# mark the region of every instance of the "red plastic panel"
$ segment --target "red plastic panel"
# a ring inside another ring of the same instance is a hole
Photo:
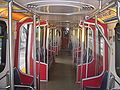
[[[82,67],[81,66],[78,66],[78,75],[77,76],[79,76],[77,77],[78,79],[77,81],[80,81],[81,78],[85,78],[86,75],[86,65],[83,65]],[[82,71],[81,71],[81,68],[82,68]],[[81,73],[83,73],[81,74]],[[82,75],[82,76],[81,76]]]
[[[39,72],[40,78],[40,80],[47,80],[47,73],[48,75],[47,71],[48,73],[47,68],[47,64],[43,63],[40,63],[40,68],[39,69],[41,71],[38,71],[38,68],[39,63],[36,62],[36,71],[37,75],[36,73],[37,77]],[[33,67],[33,61],[32,59],[31,64],[30,69],[31,67],[30,72],[32,76],[34,74]]]
[[[19,71],[20,79],[21,80],[21,84],[27,85],[31,85],[33,82],[33,77],[29,75],[23,73]]]
[[[95,76],[96,72],[95,71],[95,61],[95,60],[91,62],[93,63],[88,64],[88,75],[86,76],[90,77]]]
[[[85,86],[90,87],[100,87],[101,85],[103,76],[100,77],[92,79],[84,80],[83,81],[83,87],[87,87]]]
[[[95,60],[93,61],[92,62],[88,64],[88,70],[87,77],[95,76],[95,67],[94,63],[95,65]],[[81,66],[78,66],[78,76],[77,74],[78,78],[78,81],[80,81],[81,75],[82,75],[82,79],[86,78],[86,65],[85,63],[82,67],[82,72],[81,70]],[[81,74],[81,73],[82,73],[82,74]]]
[[[40,80],[47,80],[47,71],[48,73],[47,69],[47,65],[43,64],[40,64]],[[37,65],[38,67],[38,64]],[[38,75],[38,72],[37,73]]]

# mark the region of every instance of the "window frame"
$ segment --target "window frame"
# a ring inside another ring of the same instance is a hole
[[[97,28],[96,32],[96,57],[97,63],[98,61],[99,58],[99,64],[98,62],[97,64],[96,67],[97,65],[96,71],[99,75],[100,74],[102,73],[102,70],[101,73],[99,72],[99,68],[101,64],[100,65],[101,60],[100,62],[101,58],[100,56],[102,55],[103,58],[102,59],[103,71],[104,69],[104,65],[105,61],[104,63],[105,59],[105,41],[99,30]],[[102,26],[98,25],[101,30],[102,30],[103,34],[105,34],[104,30]],[[101,53],[101,47],[104,47],[103,48],[103,56]],[[103,45],[101,46],[101,38],[103,41]],[[98,54],[99,56],[98,58],[97,56]],[[100,35],[101,35],[101,36],[100,37]],[[97,45],[97,43],[98,43],[98,44]],[[100,51],[97,51],[98,50]],[[99,66],[98,67],[98,65],[99,65]]]
[[[32,30],[32,23],[30,22],[28,23],[24,23],[20,28],[20,29],[19,33],[20,31],[19,36],[19,48],[18,53],[19,51],[18,56],[18,67],[21,71],[22,72],[28,74],[30,73],[29,66],[30,68],[29,63],[30,65],[30,60],[28,64],[29,56],[30,53],[28,52],[30,52],[28,48],[30,48],[31,32]],[[28,34],[27,37],[26,42],[27,40],[26,44],[26,48],[25,53],[24,57],[25,55],[24,60],[25,68],[24,66],[25,70],[26,71],[22,71],[20,67],[20,52],[21,40],[21,36],[22,30],[21,32],[22,28],[26,25],[28,26],[26,27],[28,32],[26,33]]]
[[[0,68],[3,68],[0,70],[0,74],[5,68],[6,64],[6,52],[7,44],[6,46],[7,42],[7,25],[5,21],[0,20],[1,31],[0,36],[2,42],[1,47],[2,47],[1,52],[1,59]]]

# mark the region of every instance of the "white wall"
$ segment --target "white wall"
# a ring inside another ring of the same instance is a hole
[[[111,54],[113,55],[109,55],[109,58],[111,58],[110,61],[110,72],[112,72],[112,75],[113,73],[117,81],[118,80],[120,83],[120,78],[117,76],[115,68],[115,41],[113,37],[115,37],[115,30],[114,29],[116,25],[116,21],[115,23],[112,23],[108,24],[109,38],[110,36],[109,40],[112,47],[112,51]],[[120,88],[116,82],[115,87],[118,88],[116,87]],[[111,38],[111,36],[112,36],[112,37]]]

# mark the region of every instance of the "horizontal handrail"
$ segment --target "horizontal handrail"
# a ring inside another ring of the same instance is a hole
[[[81,52],[81,50],[76,50],[78,51],[74,51],[77,52]]]
[[[120,82],[114,78],[113,78],[118,85],[120,86]]]
[[[0,87],[0,89],[6,89],[10,88],[10,85],[5,87]]]
[[[21,85],[13,85],[16,87],[20,87],[23,88],[21,87],[25,88],[29,88],[33,90],[34,90],[33,87],[29,86]]]
[[[57,46],[49,46],[52,47],[59,47]]]
[[[30,88],[30,89],[34,90],[33,87],[29,86],[21,85],[13,85],[16,87],[26,88]],[[10,85],[5,87],[0,87],[0,89],[6,89],[10,88]]]
[[[5,75],[0,78],[1,81],[8,73],[8,70]]]
[[[54,52],[55,54],[55,51],[53,50],[48,49],[50,50],[47,51]]]

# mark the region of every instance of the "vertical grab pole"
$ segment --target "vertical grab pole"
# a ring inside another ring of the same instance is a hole
[[[78,55],[79,51],[77,49],[79,48],[79,44],[78,47],[77,46],[76,51],[77,52],[73,51],[73,60],[74,60],[74,56],[76,52],[76,56],[77,58],[76,57],[77,61],[76,65],[77,67],[77,82],[78,80],[78,64],[79,66]],[[78,30],[78,37],[76,37],[79,38],[79,28]],[[78,39],[78,43],[79,43],[79,39]],[[75,61],[73,61],[73,62],[74,62]]]
[[[80,28],[78,26],[78,47],[81,47],[79,46],[80,44]]]
[[[55,31],[53,27],[53,49],[55,45]]]
[[[34,89],[36,90],[37,89],[36,80],[36,15],[33,15],[33,24],[34,36]]]
[[[78,44],[77,47],[78,45],[77,50],[76,53],[77,51],[77,66],[79,63],[79,57],[78,59],[79,55],[79,31],[80,31],[78,26],[78,38],[77,36],[78,40]]]
[[[8,42],[9,46],[9,64],[10,78],[10,86],[11,90],[14,90],[14,79],[13,66],[13,60],[12,47],[12,5],[13,1],[11,0],[8,2],[8,34],[9,36],[8,40],[9,44]]]
[[[49,28],[47,27],[47,38],[46,38],[47,40],[46,40],[46,48],[47,48],[47,64],[49,65]],[[47,81],[48,81],[48,68],[49,68],[49,66],[47,66]],[[48,25],[47,25],[48,26]],[[50,52],[51,53],[51,52]]]
[[[52,44],[51,42],[52,47],[51,47],[53,51],[54,41],[54,32],[53,31],[54,31],[52,27],[51,31],[52,30]]]
[[[43,42],[44,54],[44,63],[46,63],[45,57],[47,56],[45,56],[46,52],[46,45],[45,47],[46,41],[46,35],[45,37],[46,33],[46,30],[44,25],[44,33],[43,40],[44,44]]]
[[[83,61],[84,49],[84,38],[85,30],[84,23],[83,21],[82,32],[82,38],[81,49],[81,73],[82,71],[83,66],[82,65],[83,65]],[[79,75],[81,75],[80,80],[81,78],[81,90],[82,90],[82,73]]]
[[[54,42],[54,31],[52,27],[52,48],[53,50]]]
[[[87,63],[86,68],[86,79],[88,75],[88,66],[89,60],[88,62],[89,57],[88,59],[89,49],[89,27],[88,25],[87,34],[87,56],[86,65]]]
[[[53,44],[53,29],[51,29],[51,48],[53,51],[53,46],[52,48]]]
[[[46,42],[47,54],[47,64],[48,62],[48,58],[49,50],[48,52],[49,48],[49,28],[47,28],[47,36],[46,40],[47,38]]]
[[[38,43],[39,41],[38,46],[38,50],[39,48],[38,53],[38,60],[39,58],[38,62],[39,60],[38,69],[38,90],[40,90],[40,59],[41,55],[40,57],[41,50],[41,46],[40,48],[41,42],[40,44],[41,37],[41,33],[40,29],[41,31],[40,26],[40,20],[38,16],[39,24],[38,29],[39,27],[38,32]]]
[[[107,44],[109,48],[109,52],[108,56],[109,54],[108,58],[109,56],[108,61],[108,73],[109,71],[108,77],[107,86],[107,90],[109,90],[109,82],[110,74],[110,70],[109,65],[110,67],[110,62],[112,54],[112,48],[108,40],[105,36],[102,31],[99,27],[97,23],[97,16],[95,16],[95,23],[96,27],[101,34]],[[103,69],[105,72],[105,64],[106,64],[104,60],[103,65]]]
[[[54,38],[55,46],[54,47],[56,55],[55,53],[56,56],[57,54],[56,45],[57,47],[56,42],[56,29],[55,27],[54,34]]]
[[[80,43],[79,41],[80,37],[79,39],[80,34],[80,30],[78,26],[78,49],[79,47],[79,43]]]
[[[120,2],[118,0],[117,2],[117,6],[116,10],[117,8],[117,13],[118,21],[120,21],[120,12],[119,14],[120,10]]]
[[[99,0],[99,9],[102,9],[102,0]]]

